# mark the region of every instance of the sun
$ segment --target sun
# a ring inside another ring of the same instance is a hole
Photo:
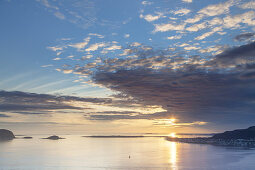
[[[175,118],[170,118],[172,119],[167,119],[166,121],[168,124],[173,125],[175,124],[176,120]]]
[[[176,119],[175,118],[171,118],[170,120],[172,123],[176,121]]]
[[[169,136],[173,138],[177,137],[176,136],[176,134],[175,133],[171,133]]]

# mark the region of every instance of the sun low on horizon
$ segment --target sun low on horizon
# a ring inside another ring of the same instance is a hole
[[[0,16],[1,20],[0,35],[0,128],[13,130],[18,134],[44,134],[49,132],[57,134],[149,134],[165,134],[171,137],[176,137],[180,133],[213,133],[231,129],[243,128],[254,125],[255,111],[255,2],[251,0],[216,0],[212,1],[196,0],[130,0],[126,1],[110,0],[75,0],[71,1],[49,0],[29,0],[25,1],[3,0],[0,3]]]

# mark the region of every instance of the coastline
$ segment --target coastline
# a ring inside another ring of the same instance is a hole
[[[166,137],[165,139],[169,141],[176,142],[186,143],[201,144],[207,144],[219,146],[223,146],[240,147],[255,148],[255,139],[222,139],[204,138],[180,138]]]

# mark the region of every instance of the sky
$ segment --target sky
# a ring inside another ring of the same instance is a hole
[[[9,0],[0,0],[0,7],[0,81],[0,128],[7,128],[19,133],[26,133],[35,134],[42,133],[109,134],[140,133],[206,133],[217,132],[255,125],[255,0],[216,0],[212,1],[196,0],[156,0],[152,1],[132,0],[75,0],[71,1],[49,0],[29,0],[25,1]]]

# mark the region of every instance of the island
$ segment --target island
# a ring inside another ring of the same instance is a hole
[[[15,138],[14,134],[12,134],[14,133],[9,130],[4,129],[0,129],[0,141],[11,140]]]
[[[22,138],[24,139],[32,139],[34,137],[26,136],[24,137]]]
[[[226,132],[216,134],[211,137],[207,137],[199,138],[201,137],[195,138],[184,138],[170,137],[166,137],[166,140],[176,142],[190,143],[201,144],[208,144],[222,146],[242,147],[255,148],[255,126],[253,126],[246,129],[239,129],[231,131],[224,131]]]
[[[58,136],[54,135],[50,136],[46,138],[41,138],[44,139],[57,140],[61,139],[65,139],[66,138],[62,138]]]

